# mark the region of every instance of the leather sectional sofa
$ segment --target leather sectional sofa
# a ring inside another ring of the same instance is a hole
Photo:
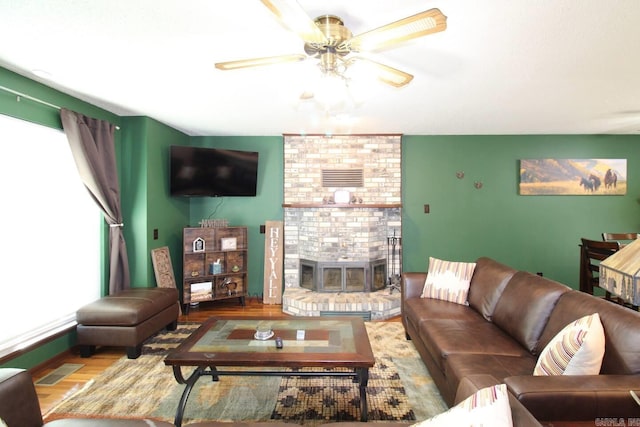
[[[484,256],[477,260],[469,288],[468,305],[421,297],[427,272],[404,272],[401,281],[402,303],[402,321],[408,338],[413,342],[446,402],[452,406],[476,388],[492,384],[505,383],[510,393],[516,398],[541,422],[568,421],[594,421],[598,419],[640,419],[640,407],[632,398],[630,390],[640,391],[640,313],[598,297],[574,290],[562,284],[534,274],[516,270]],[[599,314],[605,334],[605,351],[599,375],[578,375],[533,376],[533,372],[540,352],[568,323],[595,312]]]
[[[9,427],[43,427],[40,405],[31,376],[27,370],[11,368],[0,368],[0,419]],[[123,414],[123,419],[90,418],[84,419],[69,418],[51,421],[46,423],[45,427],[172,427],[170,423],[150,419],[140,420],[126,418],[127,414]],[[542,427],[535,419],[513,396],[509,396],[509,402],[514,427]],[[293,425],[283,422],[230,422],[206,421],[206,422],[187,423],[187,427],[289,427]],[[408,422],[373,422],[369,423],[351,422],[327,423],[324,427],[362,427],[370,424],[375,427],[408,427]],[[474,383],[467,391],[472,394],[476,388]]]

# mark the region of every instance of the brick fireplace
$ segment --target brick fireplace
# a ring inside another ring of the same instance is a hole
[[[285,289],[283,296],[283,311],[296,315],[319,315],[329,312],[371,312],[371,318],[387,318],[399,314],[399,292],[392,293],[386,287],[389,271],[387,238],[401,235],[401,137],[397,135],[348,135],[328,136],[284,135],[284,215],[285,245],[284,249]],[[395,266],[394,271],[399,271],[401,266]]]

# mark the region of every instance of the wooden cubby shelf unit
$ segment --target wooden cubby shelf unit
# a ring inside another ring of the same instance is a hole
[[[188,312],[191,303],[234,298],[238,298],[241,304],[245,306],[245,298],[248,293],[247,262],[248,258],[247,235],[247,227],[196,227],[183,229],[183,298],[184,312]]]

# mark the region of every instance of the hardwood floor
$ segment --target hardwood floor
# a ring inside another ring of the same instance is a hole
[[[34,383],[65,363],[85,365],[53,386],[36,385],[36,389],[40,402],[42,413],[46,413],[69,395],[82,388],[89,381],[98,375],[118,360],[125,355],[125,348],[109,347],[99,349],[91,358],[81,358],[77,350],[73,349],[49,361],[32,372]],[[246,298],[246,303],[243,308],[236,299],[230,300],[201,303],[199,307],[190,309],[188,314],[184,314],[179,317],[179,322],[201,322],[212,316],[223,317],[231,317],[244,316],[262,318],[284,319],[292,316],[282,313],[282,305],[265,305],[256,297]],[[399,317],[388,320],[391,321],[399,321]]]

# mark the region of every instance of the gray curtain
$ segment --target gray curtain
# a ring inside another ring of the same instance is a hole
[[[94,200],[103,212],[105,220],[110,225],[109,240],[110,263],[109,270],[109,294],[125,289],[130,288],[130,276],[126,245],[123,233],[123,222],[122,218],[119,185],[115,158],[114,135],[115,127],[108,122],[88,117],[72,111],[62,108],[60,112],[64,131],[67,136],[74,159],[82,181]]]

